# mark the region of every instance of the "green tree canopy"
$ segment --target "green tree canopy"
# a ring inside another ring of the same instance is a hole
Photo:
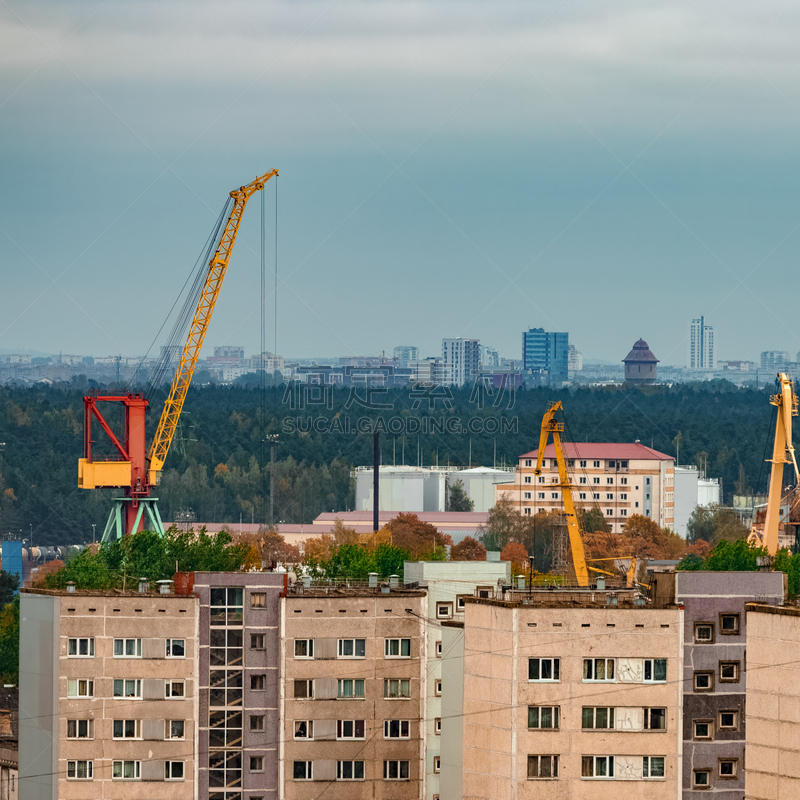
[[[451,485],[450,483],[448,502],[449,510],[455,512],[470,512],[474,510],[474,502],[470,499],[465,490],[463,482],[457,478]]]

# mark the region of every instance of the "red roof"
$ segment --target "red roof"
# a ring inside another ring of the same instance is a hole
[[[658,363],[659,361],[650,350],[647,342],[640,338],[634,343],[633,348],[623,360],[624,363]]]
[[[572,443],[566,442],[562,445],[567,458],[576,459],[614,459],[637,460],[675,460],[672,456],[655,450],[640,443]],[[554,445],[550,442],[545,449],[544,458],[555,458],[556,454]],[[538,458],[538,449],[524,454],[519,458],[534,459]]]

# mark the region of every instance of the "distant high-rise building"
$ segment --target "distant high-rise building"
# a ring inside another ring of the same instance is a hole
[[[761,354],[761,369],[774,371],[776,372],[785,370],[791,361],[789,352],[783,351],[763,351]]]
[[[412,346],[399,346],[394,348],[393,354],[396,362],[396,367],[401,368],[408,368],[409,364],[419,360],[419,348]]]
[[[568,368],[570,372],[574,372],[581,371],[583,367],[583,360],[582,353],[578,351],[575,345],[570,344],[568,348]]]
[[[221,358],[219,357],[240,359],[244,358],[245,347],[224,345],[223,346],[214,346],[214,357]]]
[[[523,345],[522,349],[523,369],[546,373],[547,382],[554,386],[568,380],[569,362],[569,334],[565,332],[547,332],[542,328],[532,328],[523,333]]]
[[[690,340],[689,369],[711,370],[715,367],[714,352],[714,336],[713,327],[705,324],[704,317],[692,319],[690,326]]]
[[[499,368],[500,366],[500,357],[497,349],[486,346],[481,346],[482,358],[482,364],[484,369]]]
[[[461,386],[472,381],[479,375],[481,360],[481,351],[479,339],[467,339],[459,338],[442,339],[442,355],[445,372],[445,383]]]

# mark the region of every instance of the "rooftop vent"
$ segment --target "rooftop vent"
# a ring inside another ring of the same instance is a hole
[[[303,586],[306,588],[310,588],[311,584],[311,577],[309,576],[303,576],[302,581]]]
[[[520,589],[525,589],[526,581],[525,577],[524,575],[521,575],[517,576],[517,588]]]
[[[605,591],[605,578],[599,576],[596,580],[596,587],[597,591]]]
[[[486,556],[486,562],[500,562],[501,558],[500,559],[501,554],[500,551],[487,551]]]
[[[171,594],[172,590],[171,585],[172,587],[173,581],[171,580],[160,580],[156,582],[159,588],[160,594],[167,595]]]
[[[389,576],[389,586],[392,588],[398,588],[399,584],[399,576],[395,574]]]
[[[76,589],[76,586],[74,581],[67,581],[66,591],[70,593],[75,593]]]
[[[150,589],[150,583],[146,577],[140,577],[138,585],[138,589],[139,593],[144,594],[149,593]]]
[[[618,604],[618,599],[616,595],[612,594],[611,594],[607,596],[607,605],[610,606],[617,606]]]
[[[378,573],[370,572],[368,574],[369,588],[377,588],[378,582]]]

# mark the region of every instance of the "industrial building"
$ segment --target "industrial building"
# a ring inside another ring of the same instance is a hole
[[[708,478],[696,467],[692,465],[676,466],[674,470],[674,507],[673,530],[680,535],[685,538],[687,534],[687,524],[692,514],[697,507],[708,507],[722,502],[720,479]]]
[[[672,527],[674,518],[674,462],[673,457],[636,442],[632,443],[567,443],[563,445],[575,503],[586,508],[595,507],[600,509],[611,531],[619,533],[632,515],[639,514],[649,517],[663,527]],[[512,485],[497,485],[497,497],[508,496],[523,515],[534,515],[540,511],[554,511],[563,508],[562,491],[551,485],[559,483],[555,445],[549,444],[545,450],[541,475],[534,474],[539,449],[520,456]]]

